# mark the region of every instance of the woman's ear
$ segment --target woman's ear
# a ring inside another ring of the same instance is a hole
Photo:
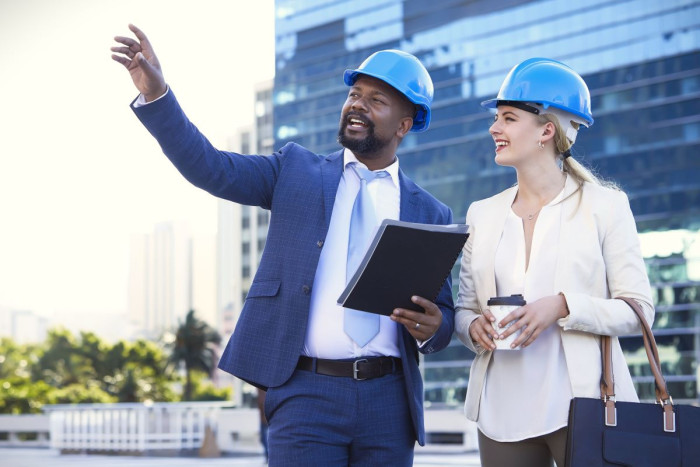
[[[550,121],[549,121],[542,127],[541,139],[543,142],[554,138],[556,132],[556,128],[554,124]]]

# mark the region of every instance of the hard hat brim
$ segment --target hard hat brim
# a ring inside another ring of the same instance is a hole
[[[481,102],[481,107],[492,109],[498,108],[497,107],[498,103],[498,99],[497,98],[493,98]]]
[[[587,127],[593,126],[594,120],[592,117],[582,113],[574,111],[557,104],[549,102],[539,102],[539,104],[543,106],[544,110],[543,113],[547,113],[546,108],[551,107],[558,109],[563,112],[566,112],[577,118],[578,123],[582,124]],[[481,107],[491,109],[496,109],[501,101],[502,102],[507,100],[497,98],[493,98],[481,102]],[[523,101],[512,99],[508,99],[509,101],[532,102],[531,100],[523,100]]]

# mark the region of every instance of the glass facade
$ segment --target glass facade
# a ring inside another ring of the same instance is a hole
[[[399,149],[400,166],[411,178],[451,207],[457,219],[464,217],[470,202],[495,194],[516,182],[513,170],[493,163],[493,143],[487,131],[492,115],[479,106],[480,101],[495,96],[509,68],[528,57],[543,56],[563,61],[582,74],[591,89],[594,126],[580,132],[573,155],[603,177],[613,179],[628,193],[641,237],[658,311],[654,326],[671,392],[675,400],[698,401],[700,340],[700,134],[700,2],[688,0],[590,0],[581,4],[560,0],[435,0],[429,3],[415,0],[276,0],[276,72],[273,95],[274,147],[293,140],[322,155],[339,149],[336,137],[341,106],[348,91],[341,79],[344,69],[357,67],[372,52],[390,47],[404,50],[418,56],[429,69],[436,88],[429,131],[409,134]],[[424,358],[423,367],[428,406],[457,406],[463,403],[472,354],[455,339],[447,350]],[[642,398],[654,395],[649,370],[644,368],[639,336],[621,339]]]

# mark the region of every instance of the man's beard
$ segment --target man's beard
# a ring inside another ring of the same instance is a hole
[[[361,120],[367,124],[367,135],[362,139],[356,139],[346,136],[345,131],[347,128],[349,114],[345,114],[341,120],[340,127],[338,133],[338,142],[344,147],[359,155],[367,155],[376,153],[387,145],[389,143],[377,137],[374,131],[375,125],[371,122],[364,119]]]

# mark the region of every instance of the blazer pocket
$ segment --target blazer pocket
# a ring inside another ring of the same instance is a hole
[[[256,281],[252,283],[246,298],[267,297],[273,297],[277,295],[280,289],[281,281],[277,280],[263,280],[259,281]]]

